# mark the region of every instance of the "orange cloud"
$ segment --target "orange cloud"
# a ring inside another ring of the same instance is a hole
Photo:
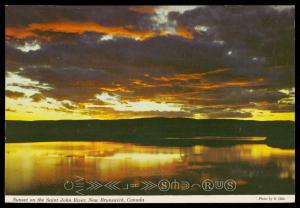
[[[193,34],[185,28],[183,27],[176,27],[176,34],[179,36],[183,37],[187,39],[193,39]]]
[[[103,87],[99,89],[110,92],[114,92],[118,91],[123,92],[133,92],[123,87],[119,87],[121,86],[117,87]]]
[[[130,25],[122,27],[117,27],[103,26],[96,23],[90,22],[53,22],[51,23],[34,23],[30,24],[26,27],[9,27],[5,29],[5,33],[7,37],[13,37],[18,39],[22,39],[32,37],[37,37],[41,36],[35,32],[55,32],[76,33],[81,34],[87,32],[94,32],[107,34],[120,37],[134,38],[135,39],[143,40],[161,35],[159,33],[151,31],[136,30]],[[178,29],[177,35],[190,39],[193,37],[187,31],[183,29]]]
[[[132,84],[148,88],[163,87],[171,87],[174,86],[170,83],[159,83],[155,84],[145,83],[144,81],[136,79],[134,79],[133,81],[132,79]]]
[[[222,69],[219,69],[211,71],[201,73],[183,74],[177,74],[169,76],[154,77],[153,79],[155,80],[164,81],[183,81],[196,80],[200,79],[204,76],[208,75],[221,73],[230,70],[226,68]]]
[[[30,37],[36,37],[37,35],[31,31],[28,30],[23,28],[6,28],[5,31],[6,36],[13,37],[19,39],[24,39]]]
[[[200,89],[213,89],[220,88],[228,86],[238,86],[245,87],[256,86],[260,84],[263,80],[264,79],[260,78],[255,81],[229,81],[221,83],[206,83],[194,85],[192,85],[193,88]]]
[[[56,22],[54,23],[33,23],[28,25],[28,27],[18,28],[6,28],[6,35],[21,39],[31,37],[37,36],[34,31],[51,32],[57,32],[76,33],[95,32],[109,34],[116,36],[120,36],[124,37],[135,38],[143,40],[152,37],[156,35],[153,31],[140,31],[132,30],[131,27],[112,27],[102,26],[98,24],[90,22]]]
[[[196,80],[201,78],[202,76],[202,74],[200,73],[194,73],[192,74],[177,74],[170,76],[163,76],[154,78],[154,80],[165,81],[181,81]]]
[[[137,13],[150,14],[154,14],[155,12],[155,7],[153,6],[131,6],[127,9],[130,11],[137,12]]]

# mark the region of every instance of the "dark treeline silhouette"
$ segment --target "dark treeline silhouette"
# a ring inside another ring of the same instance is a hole
[[[294,122],[290,121],[256,121],[244,120],[222,119],[204,119],[200,120],[185,118],[143,118],[139,119],[105,120],[70,120],[48,121],[6,121],[6,142],[23,142],[46,141],[109,141],[132,142],[146,144],[171,145],[188,145],[201,142],[210,145],[218,145],[236,143],[241,143],[244,141],[239,141],[223,142],[219,140],[205,141],[191,141],[187,139],[175,140],[167,140],[164,138],[190,138],[200,136],[238,137],[263,136],[268,138],[263,142],[270,145],[285,148],[290,148],[294,147]]]

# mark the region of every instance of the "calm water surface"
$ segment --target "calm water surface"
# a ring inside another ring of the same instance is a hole
[[[289,194],[294,193],[295,164],[294,155],[294,150],[269,147],[265,144],[240,144],[227,147],[209,147],[201,145],[196,145],[189,147],[174,147],[146,146],[127,143],[105,142],[38,142],[36,143],[6,143],[5,148],[5,178],[6,194],[79,194],[74,191],[86,194],[167,194],[248,194]],[[197,186],[191,187],[194,184],[199,184],[207,179],[214,181],[225,181],[232,178],[237,183],[235,191],[230,192],[216,188],[211,191],[205,191]],[[163,179],[171,181],[187,181],[191,188],[187,189],[162,191],[155,185],[151,188],[150,182],[156,184]],[[103,187],[111,181],[115,182],[116,190],[110,190],[114,185]],[[137,183],[136,187],[127,187]]]

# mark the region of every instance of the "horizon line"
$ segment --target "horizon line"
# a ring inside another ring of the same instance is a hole
[[[5,121],[25,121],[23,122],[29,121],[27,122],[34,121],[92,121],[90,120],[99,121],[112,121],[127,120],[131,120],[150,119],[181,119],[200,120],[229,120],[248,121],[265,122],[270,121],[268,122],[277,121],[287,121],[294,122],[295,124],[295,120],[260,120],[248,119],[230,118],[198,118],[180,117],[142,117],[138,118],[130,118],[112,119],[97,119],[99,118],[94,119],[90,118],[92,119],[52,119],[46,120],[48,119],[34,120],[19,120],[5,119]]]

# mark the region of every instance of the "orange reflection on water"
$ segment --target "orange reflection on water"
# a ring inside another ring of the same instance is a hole
[[[274,175],[279,178],[295,178],[295,171],[294,150],[274,148],[268,146],[264,144],[246,144],[224,147],[209,147],[200,145],[196,145],[191,147],[171,147],[149,146],[138,145],[126,143],[106,142],[38,142],[36,143],[7,143],[5,146],[5,178],[6,192],[11,193],[16,193],[36,188],[53,184],[62,184],[67,179],[71,179],[78,175],[88,180],[110,181],[113,180],[136,180],[140,178],[163,177],[176,177],[180,175],[188,179],[192,178],[203,179],[207,178],[214,179],[230,177],[231,164],[253,164],[263,169],[271,167],[274,168]],[[237,175],[236,178],[239,183],[243,184],[247,184],[247,178],[242,178]],[[219,164],[225,164],[221,172],[214,169]]]
[[[156,175],[163,176],[173,175],[174,171],[174,163],[181,161],[181,154],[179,148],[157,148],[149,146],[141,146],[123,143],[99,142],[41,142],[37,143],[24,143],[6,144],[6,164],[5,168],[6,174],[6,191],[13,192],[23,189],[34,187],[34,184],[43,184],[56,183],[59,181],[64,180],[73,176],[79,175],[88,179],[99,180],[118,180],[130,177],[143,177]]]
[[[230,147],[217,147],[213,148],[201,145],[197,145],[193,146],[193,152],[195,156],[201,155],[200,159],[206,161],[213,161],[217,162],[224,161],[230,162],[237,161],[256,161],[262,163],[267,162],[271,159],[280,158],[293,158],[295,153],[294,149],[283,149],[271,147],[265,144],[240,144],[242,145],[237,145]]]

